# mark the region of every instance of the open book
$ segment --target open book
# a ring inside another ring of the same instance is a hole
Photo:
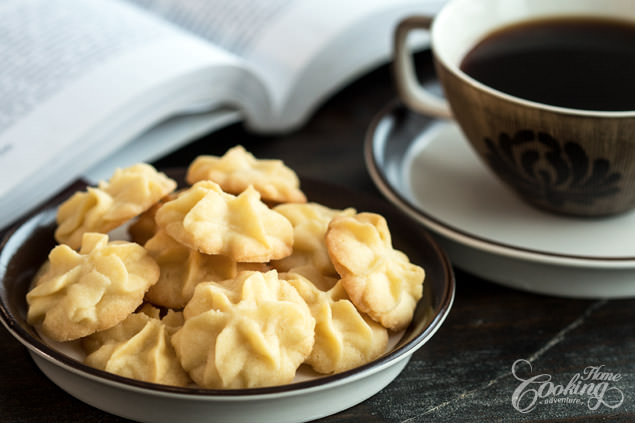
[[[391,56],[393,28],[398,20],[412,13],[435,14],[445,0],[6,0],[0,4],[0,98],[0,229],[81,175],[94,179],[108,177],[116,166],[154,160],[185,142],[224,125],[242,120],[248,129],[259,132],[290,131],[303,123],[320,103],[340,87]]]

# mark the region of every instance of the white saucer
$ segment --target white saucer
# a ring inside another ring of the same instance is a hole
[[[483,278],[516,288],[551,295],[586,298],[611,298],[635,296],[635,212],[609,218],[597,219],[570,218],[547,213],[527,204],[497,179],[475,154],[455,123],[430,119],[410,112],[398,103],[393,103],[383,110],[372,123],[366,138],[365,158],[370,175],[380,190],[391,202],[414,217],[435,235],[456,266]]]

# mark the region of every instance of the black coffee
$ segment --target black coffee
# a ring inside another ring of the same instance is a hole
[[[588,110],[617,111],[635,110],[635,24],[609,20],[589,18],[556,18],[543,20],[529,21],[500,29],[488,36],[474,47],[465,57],[460,66],[463,71],[475,79],[495,89],[521,98],[551,105]]]

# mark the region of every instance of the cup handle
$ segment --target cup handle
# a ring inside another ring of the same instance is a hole
[[[429,30],[434,17],[422,16],[411,16],[401,21],[396,28],[394,40],[394,62],[393,60],[394,74],[398,92],[402,100],[408,106],[418,112],[440,118],[453,118],[449,105],[446,100],[428,91],[420,85],[416,77],[412,55],[406,44],[408,32],[417,29]]]

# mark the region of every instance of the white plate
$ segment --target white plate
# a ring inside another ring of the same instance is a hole
[[[2,242],[0,256],[0,320],[14,337],[26,346],[38,367],[57,385],[80,400],[105,411],[135,420],[149,422],[296,422],[317,419],[346,409],[376,394],[400,374],[415,351],[424,345],[440,327],[450,310],[454,296],[454,276],[447,256],[424,229],[390,204],[375,196],[369,196],[317,181],[302,179],[303,190],[309,199],[335,208],[354,207],[361,211],[374,211],[385,215],[391,230],[394,246],[407,253],[413,262],[427,270],[423,297],[418,304],[411,324],[395,342],[391,349],[371,363],[337,374],[324,376],[315,374],[287,385],[248,389],[216,390],[160,385],[126,378],[92,368],[75,359],[77,351],[64,350],[45,340],[26,321],[26,294],[33,276],[54,244],[55,209],[50,207],[15,227]],[[168,173],[177,180],[183,180],[184,169]]]
[[[454,122],[434,120],[413,113],[397,102],[387,106],[373,121],[366,138],[365,157],[368,170],[377,187],[389,200],[433,232],[456,266],[483,278],[509,286],[533,292],[567,297],[602,298],[630,297],[635,295],[635,212],[603,219],[573,218],[548,213],[527,204],[495,177],[471,148]]]

